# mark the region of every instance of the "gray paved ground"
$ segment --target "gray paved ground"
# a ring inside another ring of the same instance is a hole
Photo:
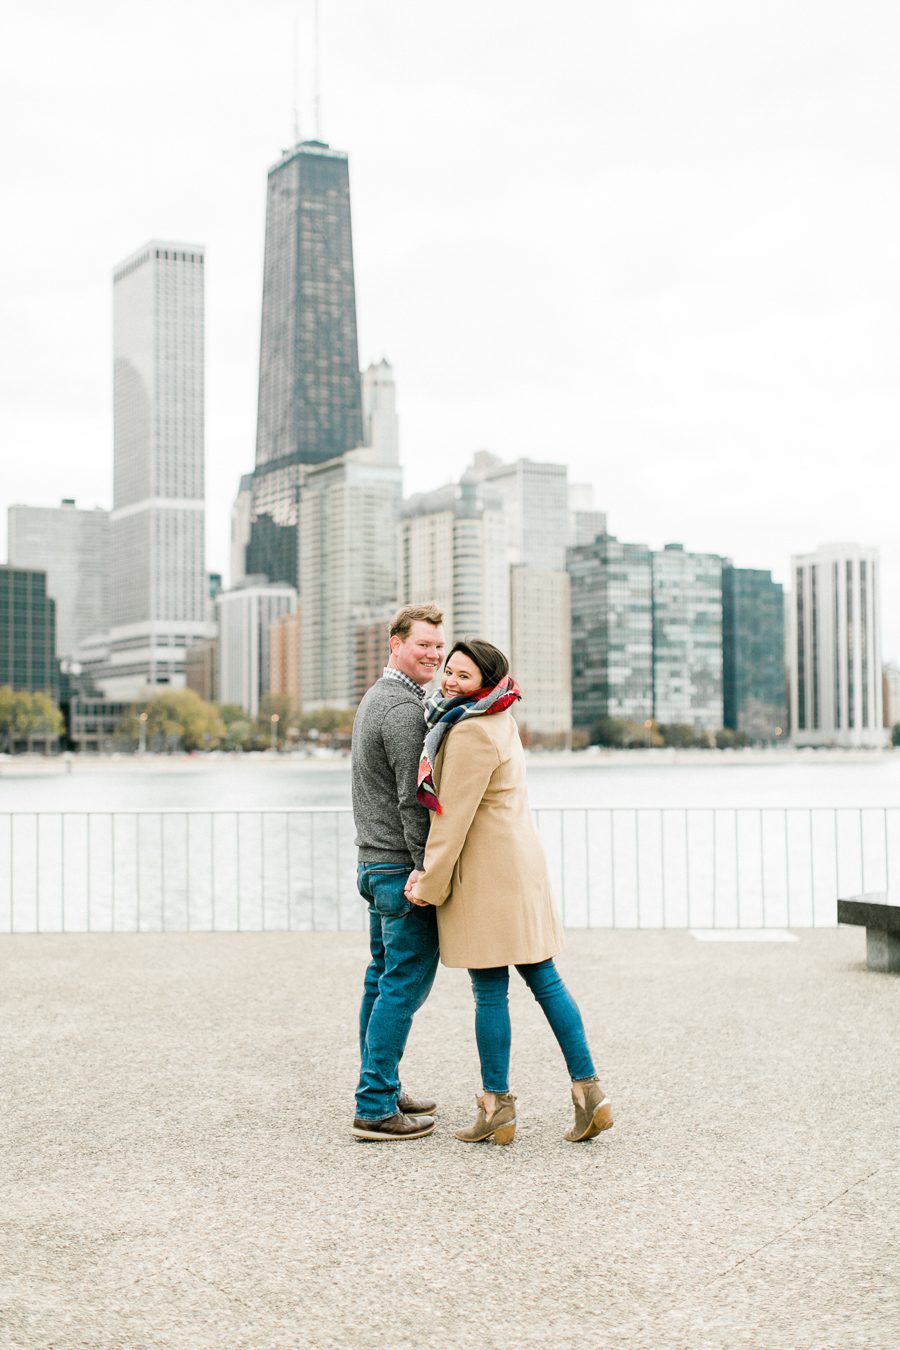
[[[413,1031],[405,1075],[408,1086],[440,1096],[440,1128],[431,1139],[403,1145],[359,1144],[348,1136],[356,1062],[352,1034],[364,956],[360,934],[43,936],[0,939],[4,1108],[0,1128],[0,1341],[3,1347],[254,1347],[576,1347],[895,1347],[900,1345],[900,977],[866,973],[861,930],[804,933],[795,945],[706,945],[682,933],[574,932],[561,965],[581,1004],[617,1115],[617,1129],[585,1146],[567,1145],[568,1089],[555,1046],[527,993],[514,990],[514,1087],[519,1093],[520,1131],[512,1148],[459,1145],[451,1131],[468,1120],[477,1078],[466,976],[444,970]]]

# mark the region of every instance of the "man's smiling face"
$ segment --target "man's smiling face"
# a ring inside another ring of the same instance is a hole
[[[416,621],[412,625],[409,635],[404,640],[396,634],[391,640],[391,664],[420,685],[425,686],[433,679],[442,662],[445,643],[444,631],[442,625],[433,625],[424,621]]]

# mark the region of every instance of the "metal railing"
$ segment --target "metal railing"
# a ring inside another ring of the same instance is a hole
[[[0,932],[275,931],[360,929],[365,910],[355,888],[356,853],[351,812],[344,807],[281,810],[0,813]],[[537,808],[535,815],[564,922],[570,927],[691,928],[827,927],[836,923],[836,898],[866,891],[890,891],[892,875],[900,879],[900,808],[698,807]]]

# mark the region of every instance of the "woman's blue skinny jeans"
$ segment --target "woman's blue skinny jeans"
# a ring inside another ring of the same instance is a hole
[[[509,967],[469,969],[476,1005],[475,1029],[484,1091],[503,1094],[509,1090],[508,1077],[511,1041],[511,1027],[508,1002]],[[519,965],[515,967],[540,1005],[561,1048],[572,1081],[594,1078],[595,1070],[587,1042],[582,1018],[577,1005],[561,978],[551,958],[539,963]]]

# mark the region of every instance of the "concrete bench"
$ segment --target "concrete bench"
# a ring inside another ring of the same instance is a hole
[[[865,925],[867,962],[868,969],[882,972],[900,972],[900,903],[890,903],[885,893],[866,893],[846,899],[838,899],[838,923]]]

